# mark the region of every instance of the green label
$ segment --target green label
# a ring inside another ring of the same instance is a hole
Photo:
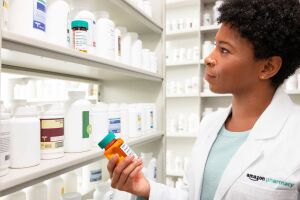
[[[83,133],[82,138],[89,138],[91,133],[91,128],[92,128],[89,122],[89,111],[83,111],[82,114],[82,128],[83,128],[82,133],[82,135]]]

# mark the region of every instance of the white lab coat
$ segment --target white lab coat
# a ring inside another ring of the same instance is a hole
[[[256,122],[247,139],[241,146],[235,154],[224,171],[215,194],[214,200],[295,200],[299,199],[300,184],[300,107],[296,106],[282,90],[278,89],[275,94],[271,103]],[[191,156],[191,165],[186,173],[185,179],[188,185],[188,191],[181,190],[168,187],[162,184],[151,182],[150,200],[200,200],[202,181],[205,165],[211,148],[215,140],[220,129],[223,125],[231,110],[231,105],[229,108],[214,113],[204,118],[200,124],[199,136],[196,141]]]

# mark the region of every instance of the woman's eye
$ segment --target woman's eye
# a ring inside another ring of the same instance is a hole
[[[220,50],[221,53],[224,54],[228,53],[230,52],[226,49],[221,47]]]

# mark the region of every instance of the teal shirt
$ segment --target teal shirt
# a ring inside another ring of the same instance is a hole
[[[245,141],[249,135],[249,131],[241,132],[231,132],[225,129],[224,125],[218,135],[210,151],[205,167],[203,179],[201,196],[200,200],[213,200],[216,191],[221,177],[226,167],[233,156],[239,148]]]

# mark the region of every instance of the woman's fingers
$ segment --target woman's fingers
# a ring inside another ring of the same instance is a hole
[[[140,173],[143,168],[143,164],[140,165],[133,170],[130,174],[126,180],[127,181],[123,184],[126,185],[131,185],[132,183],[132,182],[136,176]]]
[[[125,186],[124,185],[128,178],[134,170],[142,164],[142,160],[140,159],[136,159],[138,160],[135,160],[128,166],[123,170],[120,176],[119,180],[117,184],[117,188],[120,189],[121,189]]]
[[[117,153],[115,156],[114,154],[114,157],[109,160],[107,167],[108,170],[110,175],[110,178],[112,178],[112,175],[115,168],[116,167],[119,156]]]
[[[128,156],[115,167],[112,174],[112,179],[111,186],[114,188],[116,188],[120,177],[124,169],[128,167],[132,162],[134,158],[133,156]]]

